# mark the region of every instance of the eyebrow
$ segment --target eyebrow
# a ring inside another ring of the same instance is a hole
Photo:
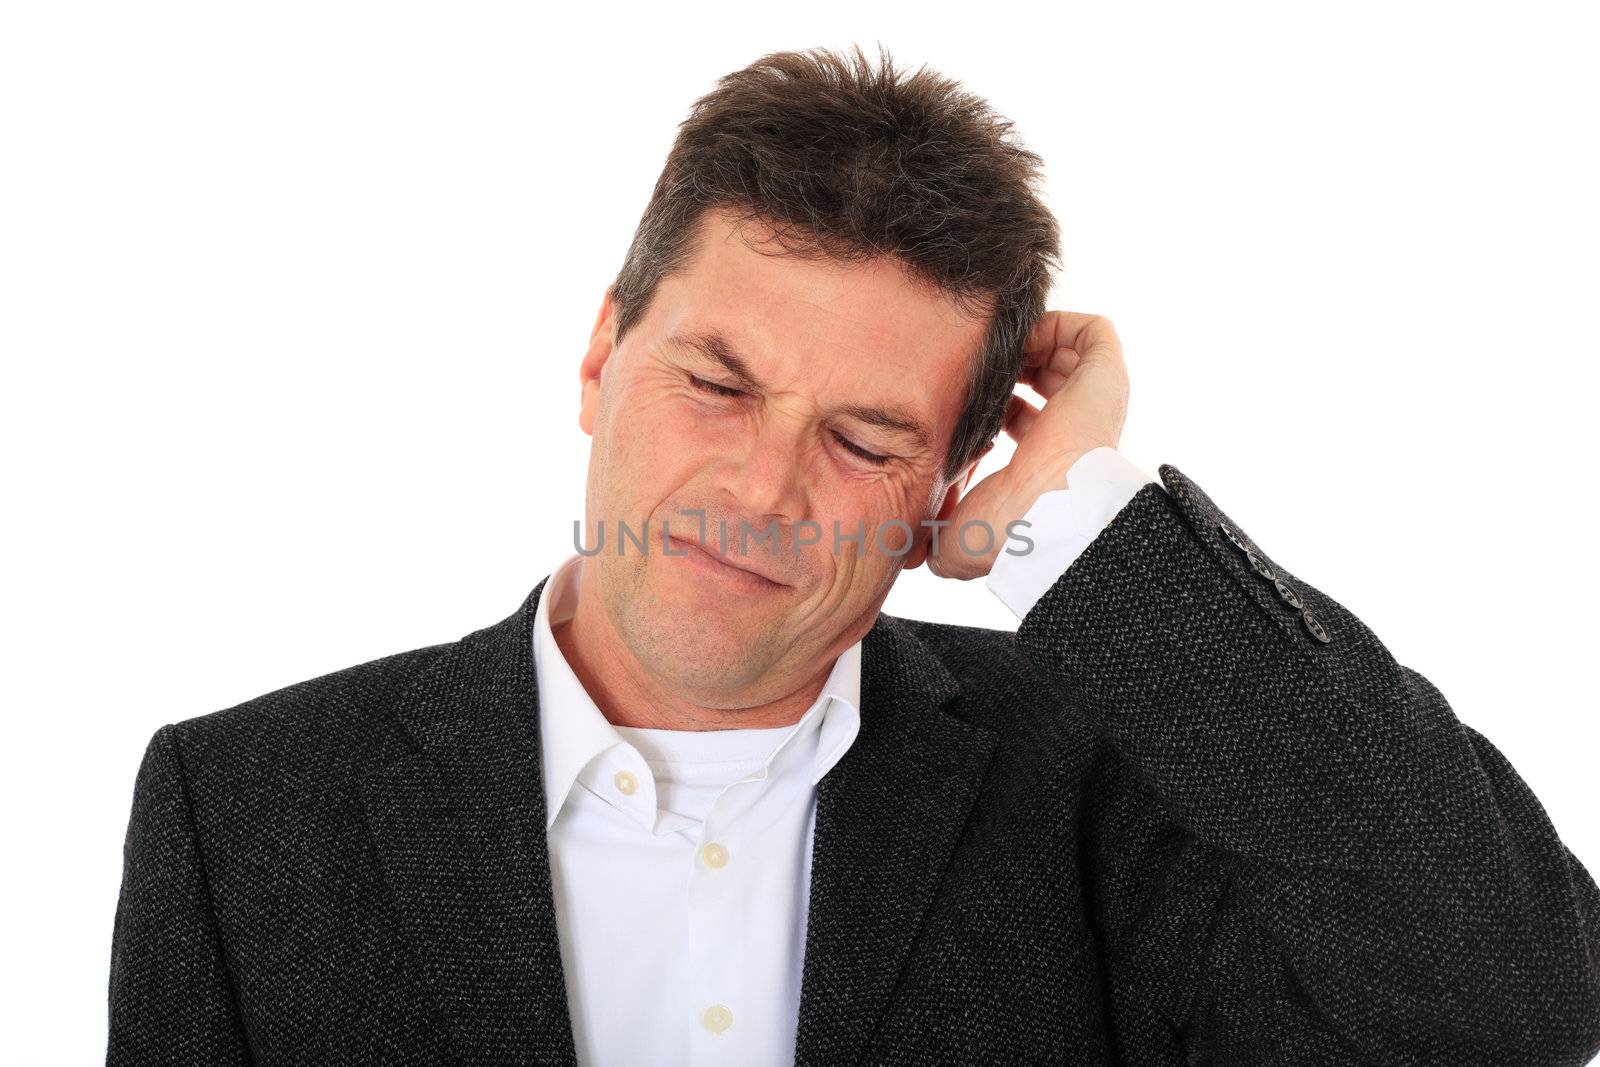
[[[746,389],[759,392],[763,387],[750,368],[748,361],[735,351],[724,335],[714,329],[676,334],[668,337],[666,343],[698,354],[722,366]],[[932,436],[920,421],[903,410],[851,403],[839,408],[842,414],[864,423],[908,436],[923,450],[931,450]]]

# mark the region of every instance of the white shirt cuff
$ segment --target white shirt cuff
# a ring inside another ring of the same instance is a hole
[[[1047,591],[1089,544],[1144,485],[1157,480],[1109,446],[1100,446],[1079,457],[1066,471],[1066,487],[1042,493],[1007,540],[986,579],[987,587],[1021,619]]]

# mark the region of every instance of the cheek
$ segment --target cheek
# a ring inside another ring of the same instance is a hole
[[[610,495],[614,501],[619,497],[642,508],[644,516],[686,481],[719,451],[713,434],[707,432],[704,423],[696,418],[694,405],[669,390],[651,389],[636,385],[622,387],[607,401],[604,431],[595,438],[605,452],[604,462]]]
[[[824,542],[819,546],[835,557],[829,561],[838,584],[855,590],[860,582],[875,587],[886,572],[898,565],[904,554],[897,556],[906,542],[906,529],[893,521],[902,520],[916,535],[922,512],[912,507],[913,494],[907,486],[888,481],[872,483],[842,479],[817,504],[818,513],[814,517],[824,532]],[[842,534],[865,533],[861,542],[840,540],[838,551],[834,553],[833,528],[836,519]],[[882,544],[879,548],[880,529]]]

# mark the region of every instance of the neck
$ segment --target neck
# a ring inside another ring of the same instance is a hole
[[[665,687],[660,679],[645,670],[611,626],[599,593],[597,576],[585,572],[578,591],[578,601],[570,620],[552,629],[556,643],[585,690],[608,721],[617,726],[681,730],[713,730],[739,728],[772,728],[795,724],[815,702],[826,683],[836,657],[828,657],[824,667],[792,692],[768,702],[735,708],[705,707]]]

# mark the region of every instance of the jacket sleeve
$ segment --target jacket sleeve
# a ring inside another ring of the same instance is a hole
[[[1179,1018],[1164,1020],[1198,1063],[1579,1064],[1600,1047],[1600,895],[1592,878],[1565,847],[1533,794],[1489,741],[1458,721],[1442,694],[1422,674],[1401,665],[1354,614],[1271,559],[1184,474],[1163,463],[1161,479],[1141,488],[1022,619],[1016,642],[1109,743],[1133,777],[1226,871],[1225,890],[1209,897],[1208,936],[1194,939],[1191,958],[1170,961],[1173,978],[1192,987]],[[1159,905],[1193,918],[1193,901],[1184,902],[1181,870]]]
[[[159,729],[149,742],[138,771],[124,849],[123,876],[115,914],[110,967],[107,1063],[117,1065],[186,1063],[215,1065],[250,1062],[221,946],[191,816],[188,793],[172,724]]]

